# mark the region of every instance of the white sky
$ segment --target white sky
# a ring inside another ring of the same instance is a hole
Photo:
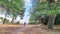
[[[31,10],[30,10],[32,6],[31,0],[24,0],[25,3],[24,4],[26,9],[25,10],[24,17],[22,21],[22,23],[26,22],[27,24],[29,22],[30,14]]]

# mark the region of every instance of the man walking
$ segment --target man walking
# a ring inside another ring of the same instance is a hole
[[[24,22],[24,26],[26,26],[26,22]]]

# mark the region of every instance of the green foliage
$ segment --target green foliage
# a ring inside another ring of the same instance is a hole
[[[6,10],[5,16],[9,15],[13,17],[17,17],[17,16],[22,14],[17,14],[20,12],[24,13],[23,12],[22,10],[26,10],[24,8],[23,0],[9,0],[11,1],[7,0],[0,0],[0,6]]]
[[[8,19],[4,20],[7,21],[4,23],[9,23],[10,21]],[[3,20],[4,22],[3,17],[0,17],[1,22],[3,22]]]
[[[11,22],[7,19],[5,20],[7,25],[7,23],[9,23]]]
[[[0,17],[1,22],[3,22],[3,17]]]
[[[58,14],[55,21],[55,24],[60,24],[60,15]]]
[[[19,22],[18,20],[16,24],[19,24]]]
[[[38,23],[37,22],[33,20],[28,23],[29,24],[40,24]]]
[[[52,15],[57,15],[58,13],[58,11],[56,10],[48,10],[46,13],[46,15],[49,15],[47,16]]]
[[[17,14],[17,12],[21,12],[19,11],[24,10],[23,4],[23,0],[10,0],[12,1],[6,0],[0,0],[0,6],[1,4],[5,7],[7,7],[7,10],[11,10],[9,11],[11,12],[7,11],[8,15],[10,13],[11,14],[15,13],[15,17]]]
[[[49,4],[48,1],[41,0],[43,1],[38,0],[37,4],[35,4],[35,6],[33,8],[33,14],[32,14],[30,19],[32,19],[29,21],[33,21],[32,20],[33,17],[35,21],[36,17],[44,15],[47,16],[51,16],[52,15],[53,16],[58,14],[59,12],[60,14],[60,2],[59,1],[55,2],[53,2]]]

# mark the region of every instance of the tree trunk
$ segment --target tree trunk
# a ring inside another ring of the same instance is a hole
[[[14,18],[13,16],[11,23],[13,23],[14,19]]]
[[[3,24],[5,24],[5,22],[6,18],[4,18]]]
[[[56,15],[54,16],[50,16],[48,20],[47,28],[49,29],[53,29],[53,26],[55,21]]]
[[[3,25],[4,23],[5,25],[6,15],[5,13],[5,17],[3,21]]]

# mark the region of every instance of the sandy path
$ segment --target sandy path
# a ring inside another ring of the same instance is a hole
[[[37,25],[26,25],[25,27],[22,25],[0,25],[0,34],[60,34],[60,29],[59,31],[57,30],[51,30],[49,31],[45,30],[43,26]],[[43,28],[43,29],[42,30],[42,28]]]

